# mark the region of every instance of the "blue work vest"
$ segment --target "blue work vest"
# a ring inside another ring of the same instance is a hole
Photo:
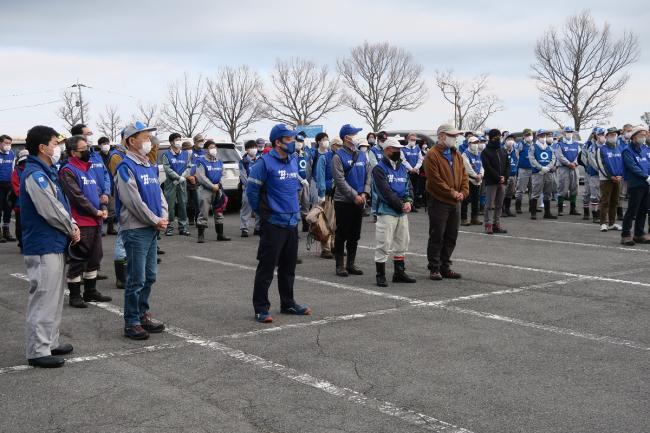
[[[623,176],[624,166],[622,158],[621,147],[618,145],[612,148],[607,145],[603,145],[600,149],[601,156],[604,163],[608,170],[612,176]]]
[[[50,188],[50,180],[54,185],[56,198],[69,213],[70,209],[69,204],[61,188],[56,171],[45,164],[35,156],[29,155],[21,178],[19,199],[21,211],[20,213],[23,239],[23,255],[32,255],[59,254],[66,252],[69,241],[68,234],[61,231],[51,226],[39,215],[33,202],[26,190],[25,182],[31,177],[35,180],[37,185],[43,189]]]
[[[198,160],[198,164],[201,164],[204,168],[206,177],[214,184],[219,184],[222,178],[223,172],[223,162],[219,159],[212,161],[204,158]]]
[[[345,179],[349,186],[359,194],[365,191],[366,169],[367,158],[365,152],[357,152],[357,159],[353,167],[353,155],[350,155],[346,150],[340,149],[336,151],[341,160],[345,175]]]
[[[295,156],[298,166],[299,174],[302,179],[307,179],[307,167],[310,162],[311,157],[310,156],[307,152],[305,152],[301,155],[300,155],[296,153]]]
[[[189,161],[189,154],[185,149],[178,154],[174,154],[170,148],[165,154],[167,158],[170,167],[176,174],[181,175],[186,169],[188,165]]]
[[[405,159],[409,164],[410,166],[414,168],[416,166],[419,159],[419,156],[421,152],[419,148],[417,146],[413,148],[407,147],[402,148],[402,151]]]
[[[506,151],[508,155],[509,159],[510,171],[510,176],[516,176],[518,172],[518,161],[517,154],[513,145],[513,149],[509,152]]]
[[[330,150],[324,155],[325,159],[325,178],[326,192],[329,193],[332,191],[333,185],[332,161],[334,152]]]
[[[291,157],[286,161],[277,158],[269,153],[261,157],[266,169],[266,178],[263,189],[266,198],[265,202],[272,214],[287,216],[287,223],[298,222],[300,210],[298,199],[298,192],[301,186],[301,180],[298,165],[295,157]]]
[[[141,199],[156,216],[161,217],[162,213],[161,191],[158,176],[158,167],[154,165],[145,166],[137,163],[127,156],[117,165],[117,175],[121,175],[120,171],[123,165],[134,176]],[[119,217],[122,204],[118,191],[116,195],[116,212]],[[124,182],[128,179],[123,178]]]
[[[546,150],[542,150],[536,143],[534,146],[534,156],[537,162],[542,166],[547,166],[551,164],[553,157],[553,151],[551,146],[547,146]],[[537,168],[533,168],[532,173],[537,173],[541,171]]]
[[[558,143],[563,155],[568,161],[572,163],[576,163],[578,158],[579,150],[579,143],[575,142],[567,143],[562,141]]]
[[[10,150],[9,152],[5,153],[0,153],[0,182],[10,182],[13,168],[14,156],[15,158],[14,152]]]
[[[91,151],[90,154],[90,159],[89,161],[91,164],[89,171],[95,179],[102,193],[110,194],[110,191],[105,191],[106,184],[104,186],[105,176],[106,172],[107,174],[107,169],[99,152]]]
[[[74,174],[77,179],[77,182],[83,194],[96,209],[100,209],[100,196],[99,192],[100,188],[98,185],[99,183],[90,169],[86,172],[82,171],[77,167],[70,163],[68,163],[61,169],[69,169]],[[86,213],[77,209],[80,214],[84,214]],[[95,217],[95,215],[86,214],[86,216],[90,216]]]
[[[371,147],[370,148],[370,149],[374,154],[377,160],[377,161],[381,161],[381,160],[383,157],[383,149],[377,144],[376,144]]]
[[[525,169],[531,169],[532,167],[530,163],[529,158],[530,144],[522,140],[518,145],[521,146],[521,150],[519,154],[518,168]]]
[[[481,159],[480,154],[476,155],[469,151],[466,151],[465,154],[467,157],[470,164],[477,175],[479,175],[482,168],[482,163]]]

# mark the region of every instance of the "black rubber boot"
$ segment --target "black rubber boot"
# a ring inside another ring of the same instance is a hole
[[[576,196],[572,196],[570,199],[570,211],[569,215],[576,216],[582,215],[577,211],[576,202]]]
[[[15,242],[16,240],[16,238],[11,235],[9,227],[3,227],[2,231],[3,233],[3,238],[8,242]]]
[[[217,235],[217,241],[230,241],[231,239],[225,236],[224,233],[224,228],[223,224],[215,224],[215,228]]]
[[[344,266],[344,256],[338,255],[335,256],[336,268],[336,274],[337,276],[346,277],[348,276],[348,272],[346,270]]]
[[[537,219],[536,215],[537,211],[537,199],[531,199],[529,203],[529,209],[531,217],[529,217],[533,220],[535,220]]]
[[[96,279],[83,279],[84,287],[83,300],[86,302],[110,302],[112,299],[112,297],[103,295],[96,289]]]
[[[113,221],[109,221],[108,223],[107,232],[108,235],[117,235],[118,232],[115,230],[115,226]]]
[[[307,222],[306,217],[303,216],[302,219],[302,232],[309,232],[309,223]]]
[[[363,275],[363,271],[357,267],[356,267],[355,263],[357,248],[356,246],[352,247],[348,243],[347,250],[348,255],[347,256],[346,269],[349,275]]]
[[[204,243],[205,241],[205,227],[199,227],[197,228],[198,232],[198,236],[197,243]]]
[[[590,218],[590,208],[588,207],[583,207],[583,220],[589,220]]]
[[[417,281],[408,275],[405,271],[405,264],[403,260],[394,260],[394,273],[392,281],[398,283],[414,283]]]
[[[377,286],[382,287],[388,287],[385,274],[385,262],[383,263],[376,262],[376,282]]]
[[[114,261],[115,274],[116,278],[116,289],[124,289],[126,284],[127,268],[126,261],[122,260]]]
[[[522,214],[522,201],[519,199],[515,201],[515,210],[516,214]]]
[[[545,200],[543,201],[544,205],[544,214],[543,218],[546,219],[557,219],[557,216],[551,214],[551,204],[550,200]]]
[[[69,298],[69,306],[76,308],[87,308],[87,304],[84,301],[81,296],[81,282],[68,282]]]
[[[563,216],[564,200],[564,198],[563,197],[559,197],[558,200],[558,207],[557,216]]]
[[[599,224],[600,222],[599,210],[595,210],[593,211],[592,212],[592,219],[593,223]]]
[[[617,207],[617,220],[622,221],[623,219],[623,207]]]
[[[511,198],[506,198],[505,200],[504,198],[503,211],[503,215],[507,217],[515,217],[516,215],[511,212]]]

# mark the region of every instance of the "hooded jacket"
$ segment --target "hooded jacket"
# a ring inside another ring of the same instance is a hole
[[[481,156],[482,163],[485,173],[484,182],[485,180],[485,185],[495,185],[499,184],[500,177],[504,177],[504,186],[509,176],[510,168],[510,164],[508,156],[504,148],[502,148],[499,141],[489,141]]]

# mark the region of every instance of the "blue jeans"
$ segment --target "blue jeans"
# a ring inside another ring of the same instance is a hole
[[[157,230],[153,228],[140,228],[121,231],[127,258],[127,278],[124,296],[125,301],[124,308],[124,320],[127,327],[141,324],[140,320],[149,309],[149,298],[152,286],[156,280],[157,268]]]
[[[123,235],[122,231],[120,231],[118,226],[118,234],[116,238],[114,249],[114,255],[113,257],[114,261],[122,261],[126,260],[126,252],[124,246]]]

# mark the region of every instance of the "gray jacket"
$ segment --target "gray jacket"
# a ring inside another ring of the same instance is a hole
[[[39,215],[51,226],[65,233],[71,237],[73,233],[73,225],[75,222],[63,205],[58,199],[55,192],[58,187],[46,176],[42,176],[50,183],[50,188],[41,188],[36,182],[32,175],[25,179],[25,185],[26,191],[33,203]]]
[[[332,161],[332,173],[335,186],[334,201],[353,203],[358,194],[347,182],[345,178],[345,173],[341,159],[337,154],[334,154]],[[369,161],[367,158],[366,167],[366,173],[364,191],[366,194],[370,195],[372,178],[371,173],[371,166]],[[344,145],[342,149],[352,155],[354,152]]]

